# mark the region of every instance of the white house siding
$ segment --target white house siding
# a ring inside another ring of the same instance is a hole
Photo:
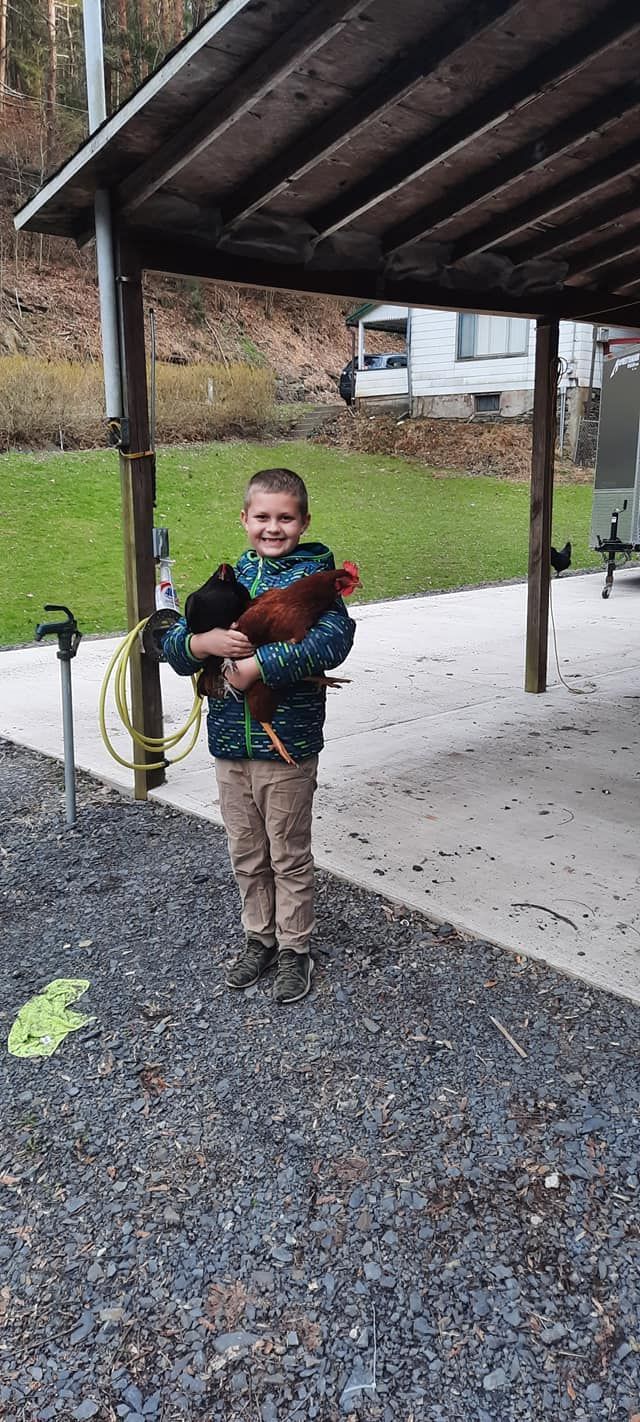
[[[356,372],[356,398],[378,398],[392,396],[408,396],[408,375],[406,367],[395,369],[367,369]]]
[[[458,317],[454,311],[413,308],[410,322],[409,379],[412,415],[469,418],[475,412],[474,395],[500,394],[499,413],[504,417],[522,417],[531,413],[533,403],[536,325],[535,320],[529,322],[527,351],[516,355],[457,359]],[[564,433],[570,444],[575,440],[590,381],[593,344],[592,324],[562,321],[559,330],[559,354],[565,364],[561,381]],[[382,402],[407,394],[407,372],[370,371],[357,374],[357,398]],[[365,319],[369,322],[406,316],[408,308],[385,305],[375,306]],[[601,387],[602,349],[598,344],[593,374],[594,388]],[[633,334],[624,328],[608,327],[608,341]]]
[[[474,412],[473,395],[501,393],[500,413],[504,415],[523,415],[532,409],[535,366],[535,320],[529,322],[528,352],[518,355],[457,360],[457,313],[415,308],[412,314],[411,369],[414,414],[434,414],[464,417]],[[559,332],[559,353],[580,389],[588,388],[592,354],[593,328],[589,323],[561,322]],[[598,350],[594,373],[594,386],[600,386],[602,361]]]
[[[415,309],[412,314],[411,375],[415,414],[428,413],[464,417],[474,412],[473,396],[477,394],[502,393],[501,413],[522,414],[529,406],[531,401],[522,394],[533,388],[533,365],[535,353],[535,324],[530,324],[528,350],[524,355],[457,360],[457,312]]]

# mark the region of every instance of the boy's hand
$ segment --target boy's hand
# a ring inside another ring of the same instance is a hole
[[[245,635],[235,629],[235,623],[229,630],[216,628],[204,633],[191,635],[190,650],[196,659],[203,660],[209,656],[218,656],[223,658],[238,659],[250,657],[254,651],[253,645]]]
[[[243,692],[262,677],[261,675],[256,658],[252,656],[242,660],[238,665],[226,666],[224,670],[225,679],[236,691]]]

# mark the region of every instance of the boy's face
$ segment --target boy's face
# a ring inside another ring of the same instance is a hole
[[[310,521],[310,515],[302,515],[297,499],[292,494],[256,490],[253,494],[248,508],[241,513],[241,520],[244,526],[250,543],[260,556],[273,558],[287,554],[295,550]]]

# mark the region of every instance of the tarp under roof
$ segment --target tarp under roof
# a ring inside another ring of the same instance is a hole
[[[92,233],[95,188],[109,189],[120,231],[127,230],[147,268],[254,284],[412,304],[640,325],[640,10],[624,0],[453,0],[325,0],[226,0],[19,211],[17,227],[86,240]]]

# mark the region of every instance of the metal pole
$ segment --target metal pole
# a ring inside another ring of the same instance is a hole
[[[106,416],[108,420],[120,420],[122,413],[122,396],[115,277],[110,201],[110,195],[106,190],[98,189],[94,201],[96,246],[102,342]]]
[[[51,623],[39,623],[35,630],[35,640],[40,643],[46,636],[55,635],[58,640],[58,648],[57,657],[61,665],[61,679],[66,817],[68,827],[74,827],[77,821],[76,808],[73,717],[70,661],[75,657],[81,638],[75,617],[67,606],[56,604],[45,604],[45,611],[56,611],[65,613],[65,620]]]
[[[412,350],[412,307],[408,307],[407,322],[405,337],[407,360],[407,383],[408,413],[411,418],[413,411]]]
[[[61,680],[62,702],[64,758],[65,794],[66,822],[69,827],[73,827],[77,824],[73,717],[71,675],[71,667],[70,660],[65,657],[61,657]]]
[[[591,418],[591,409],[593,390],[595,364],[598,340],[598,327],[594,323],[593,328],[593,333],[591,359],[588,389],[585,405],[585,418]]]
[[[122,414],[122,395],[115,276],[110,200],[109,191],[97,189],[94,201],[96,248],[102,341],[106,413],[106,419],[120,421]],[[83,15],[87,96],[90,132],[94,132],[106,119],[101,0],[83,0]]]
[[[83,0],[83,23],[85,47],[85,65],[87,88],[87,97],[90,133],[94,131],[106,119],[106,97],[104,77],[103,46],[101,0]]]

